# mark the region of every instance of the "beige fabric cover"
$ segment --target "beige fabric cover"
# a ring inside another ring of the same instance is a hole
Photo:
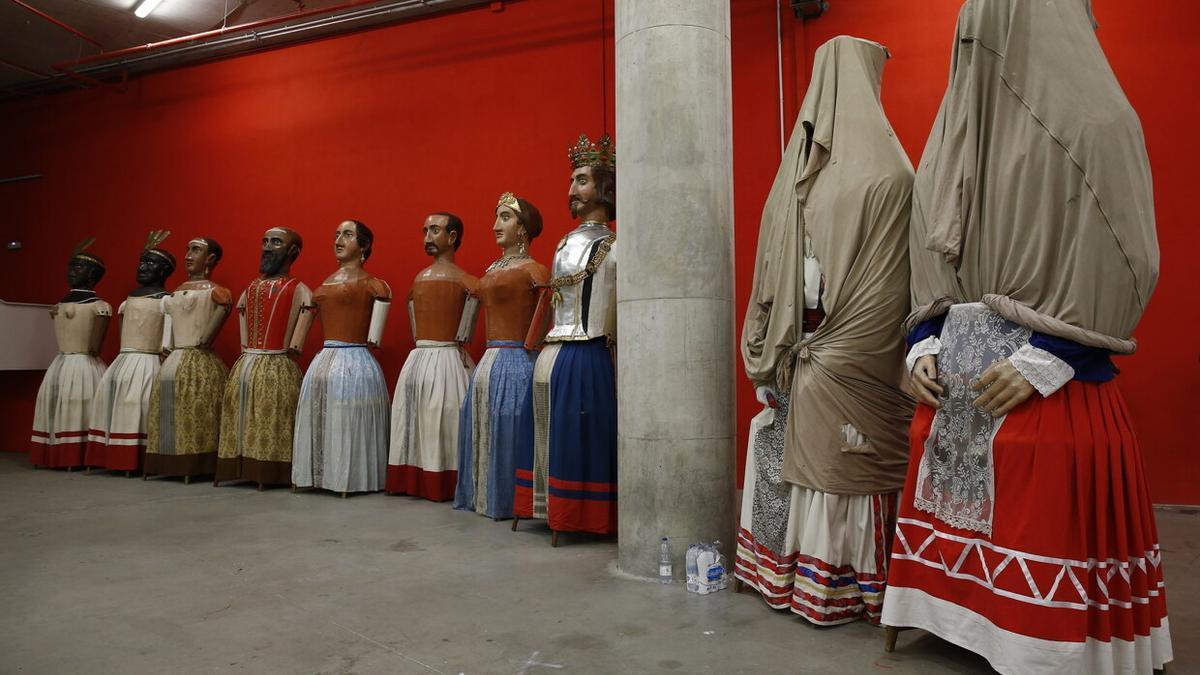
[[[915,402],[899,389],[903,374],[901,321],[908,309],[907,227],[913,171],[881,108],[879,90],[886,50],[878,44],[844,36],[832,39],[817,50],[813,75],[806,98],[763,211],[753,287],[743,331],[742,354],[748,376],[757,384],[773,384],[792,392],[783,473],[787,481],[824,492],[839,494],[874,494],[898,491],[903,485],[907,461],[907,428]],[[822,302],[827,317],[809,340],[802,340],[803,262],[806,233],[826,279]],[[866,443],[848,448],[841,428],[847,422],[865,435]]]
[[[944,312],[950,303],[981,301],[1004,317],[1031,329],[1120,353],[1132,353],[1137,345],[1130,337],[1157,281],[1159,258],[1155,231],[1151,177],[1140,124],[1111,70],[1096,38],[1088,0],[968,0],[960,11],[949,85],[924,152],[915,184],[910,232],[913,306],[906,328]]]

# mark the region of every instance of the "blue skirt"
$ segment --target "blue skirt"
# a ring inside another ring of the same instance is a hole
[[[328,340],[312,361],[302,383],[293,434],[292,483],[298,487],[316,487],[338,492],[371,492],[383,489],[388,450],[389,417],[390,407],[387,387],[382,370],[365,345]]]
[[[488,348],[472,376],[471,384],[461,410],[459,440],[458,471],[454,509],[470,510],[495,519],[511,518],[513,513],[514,479],[515,464],[522,425],[531,423],[531,416],[525,414],[533,375],[534,353],[526,350],[520,341],[488,341]]]
[[[526,411],[532,421],[525,426],[517,469],[517,516],[546,518],[552,530],[615,534],[617,526],[617,409],[614,364],[605,337],[583,342],[567,342],[548,345],[539,357],[535,382]],[[543,379],[549,370],[548,383]]]

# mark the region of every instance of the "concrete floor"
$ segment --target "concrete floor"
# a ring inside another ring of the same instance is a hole
[[[919,631],[904,632],[894,655],[882,652],[883,631],[860,622],[830,629],[818,629],[791,615],[771,611],[753,594],[688,595],[681,586],[623,579],[612,570],[617,548],[612,541],[564,536],[559,548],[551,549],[545,526],[525,523],[515,535],[505,524],[416,499],[371,495],[342,500],[326,493],[297,494],[158,479],[145,482],[114,475],[29,470],[22,455],[0,454],[0,599],[0,673],[193,673],[218,671],[324,673],[551,673],[560,672],[865,673],[874,671],[928,675],[991,672],[983,660]],[[1200,514],[1161,510],[1158,520],[1164,553],[1176,659],[1167,673],[1200,672],[1200,580],[1187,572],[1200,569]]]

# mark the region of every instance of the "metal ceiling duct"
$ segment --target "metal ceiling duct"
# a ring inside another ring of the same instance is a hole
[[[56,74],[8,88],[8,98],[50,93],[83,85],[97,86],[123,82],[126,76],[199,63],[206,61],[413,19],[432,14],[488,3],[494,0],[352,0],[339,5],[280,16],[110,52],[106,52],[54,65]]]

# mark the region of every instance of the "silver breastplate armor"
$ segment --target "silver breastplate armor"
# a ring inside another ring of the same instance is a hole
[[[615,242],[593,274],[585,276],[579,283],[563,285],[557,290],[553,325],[546,337],[547,342],[586,340],[602,337],[615,338],[616,293]],[[602,241],[614,236],[612,231],[603,223],[584,223],[565,236],[557,247],[551,270],[553,280],[582,273],[597,254]]]

